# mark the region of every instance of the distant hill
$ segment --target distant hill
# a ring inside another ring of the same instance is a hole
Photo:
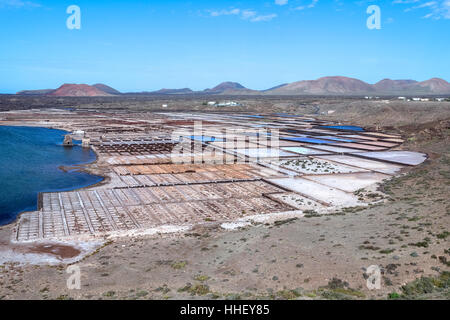
[[[260,91],[263,92],[267,92],[283,87],[289,84],[287,83],[286,83],[279,85],[268,89],[262,90]]]
[[[407,90],[414,85],[418,83],[417,81],[413,80],[398,80],[384,79],[373,85],[375,86],[373,87],[375,88],[377,92],[398,92]]]
[[[204,92],[219,93],[229,90],[240,90],[244,89],[245,90],[246,88],[240,84],[236,82],[224,82],[211,89],[205,89]]]
[[[417,83],[414,87],[415,88],[420,88],[425,90],[425,92],[436,93],[442,93],[449,94],[450,92],[450,83],[442,79],[438,78],[432,78],[432,79],[425,81]]]
[[[156,91],[150,93],[155,94],[164,94],[168,95],[181,94],[191,94],[195,92],[188,88],[183,88],[181,89],[163,89]]]
[[[371,85],[357,79],[342,77],[324,77],[317,80],[310,80],[294,82],[265,92],[270,94],[291,95],[299,95],[303,94],[314,95],[326,95],[335,94],[339,95],[358,94],[372,92],[376,91]]]
[[[202,93],[207,94],[211,94],[232,95],[242,95],[259,93],[258,91],[249,89],[236,82],[224,82],[211,89],[205,89]]]
[[[429,80],[421,82],[418,82],[414,80],[395,80],[385,79],[375,84],[376,91],[382,93],[397,93],[409,95],[414,94],[450,94],[450,83],[442,79],[434,78]]]
[[[111,94],[105,92],[93,86],[85,84],[65,84],[60,87],[54,91],[53,91],[48,94],[49,96],[68,97],[91,97],[106,96],[110,96]]]
[[[372,85],[358,79],[336,76],[338,77],[325,77],[315,80],[300,81],[280,86],[264,91],[265,94],[278,95],[398,95],[412,95],[427,94],[431,95],[442,94],[450,94],[450,83],[442,79],[436,78],[421,82],[413,80],[398,80],[384,79],[377,83]]]
[[[42,95],[53,96],[69,97],[71,96],[75,97],[90,96],[94,97],[97,96],[101,96],[120,95],[121,93],[113,88],[103,84],[96,84],[92,86],[84,84],[65,84],[57,89],[31,90],[20,91],[15,94],[20,95],[37,95],[44,96]]]
[[[111,87],[104,84],[94,84],[93,87],[95,87],[100,90],[106,93],[114,95],[119,95],[122,93],[117,90]]]
[[[44,89],[40,90],[26,90],[20,91],[15,94],[19,95],[46,95],[54,91],[54,89]]]
[[[421,95],[450,95],[450,84],[445,80],[438,78],[434,78],[420,82],[413,80],[398,80],[384,79],[374,84],[367,83],[358,79],[339,76],[334,76],[330,77],[323,77],[316,80],[305,80],[284,84],[265,90],[258,91],[249,89],[236,82],[224,82],[211,89],[206,89],[202,91],[194,91],[188,88],[176,89],[162,89],[157,91],[147,92],[134,92],[124,93],[124,95],[189,95],[193,94],[202,95],[316,95],[337,95],[360,96],[369,95],[373,96],[392,95],[406,96]],[[36,95],[88,97],[122,95],[119,91],[104,84],[96,84],[92,86],[84,84],[66,84],[55,90],[51,89],[41,90],[27,90],[18,92],[17,95]]]

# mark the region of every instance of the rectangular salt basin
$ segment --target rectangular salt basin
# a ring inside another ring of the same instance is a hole
[[[393,142],[398,143],[402,143],[405,141],[402,139],[391,138],[387,139],[382,139],[382,141]]]
[[[367,170],[359,168],[332,162],[318,158],[309,158],[301,158],[286,160],[279,161],[278,164],[283,167],[300,173],[307,174],[325,174],[348,173],[363,172]]]
[[[332,141],[319,139],[315,138],[295,137],[293,138],[281,138],[282,140],[286,140],[293,141],[309,143],[318,144],[333,144],[337,142]]]
[[[236,149],[236,153],[244,155],[247,156],[251,158],[267,158],[286,157],[293,156],[296,154],[291,153],[278,149],[273,149],[267,148],[261,147],[263,148],[245,149]]]
[[[427,159],[427,155],[422,153],[413,152],[407,151],[386,151],[384,152],[368,152],[360,153],[361,156],[375,159],[387,161],[401,164],[414,166],[418,165],[422,163]]]
[[[281,178],[279,179],[270,179],[269,181],[277,185],[295,192],[312,199],[329,205],[343,207],[348,207],[357,206],[362,204],[355,195],[337,189],[332,187],[325,186],[316,182],[300,178]]]
[[[344,155],[327,155],[319,157],[322,159],[324,159],[353,166],[369,170],[371,170],[391,175],[398,173],[403,167],[398,165],[377,161],[356,157]]]
[[[333,152],[340,153],[356,153],[363,152],[363,151],[355,149],[338,147],[333,146],[311,145],[306,145],[309,147],[316,149]]]
[[[338,189],[348,192],[354,192],[361,189],[365,188],[376,183],[381,182],[386,179],[391,178],[391,176],[379,173],[373,172],[364,172],[362,173],[341,174],[323,175],[318,175],[304,176],[303,178],[310,180]]]
[[[340,135],[338,136],[344,137],[358,139],[373,141],[378,141],[378,138],[377,137],[373,137],[358,135]]]
[[[381,147],[365,145],[361,144],[353,143],[339,143],[335,146],[346,147],[351,148],[364,150],[371,151],[379,151],[386,150],[386,148],[385,147]]]
[[[208,136],[190,136],[190,139],[198,141],[206,142],[223,141],[221,138],[212,137]]]
[[[274,194],[269,196],[283,202],[299,210],[305,211],[308,210],[313,210],[317,212],[323,211],[326,207],[319,203],[311,199],[302,196],[298,194],[293,192],[285,193]]]
[[[362,143],[373,146],[377,146],[381,147],[392,148],[399,145],[398,143],[387,142],[379,141],[370,141]]]
[[[326,154],[326,152],[322,151],[315,150],[303,147],[283,147],[281,149],[286,151],[304,155],[317,155]]]
[[[325,139],[339,142],[345,142],[349,143],[353,142],[357,142],[357,141],[341,137],[335,136],[337,137],[333,136],[320,136],[321,139]]]
[[[322,128],[326,128],[338,130],[352,131],[361,132],[365,131],[363,128],[355,126],[336,125],[324,125],[320,127]]]
[[[304,143],[295,142],[291,141],[283,140],[278,141],[279,147],[301,147],[305,145]]]
[[[226,142],[213,142],[208,145],[210,145],[216,147],[228,149],[239,148],[258,148],[258,144],[245,142],[246,141],[239,141],[231,142],[233,141],[230,141]]]
[[[364,132],[363,136],[364,135],[373,136],[385,138],[401,138],[397,135],[392,135],[376,132]]]

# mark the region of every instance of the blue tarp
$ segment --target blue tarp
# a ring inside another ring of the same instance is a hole
[[[223,141],[223,139],[207,136],[190,136],[190,139],[198,141],[206,142]]]
[[[357,126],[340,126],[336,125],[338,126],[320,126],[320,128],[332,129],[339,130],[353,131],[357,131],[359,132],[366,131],[362,128]]]

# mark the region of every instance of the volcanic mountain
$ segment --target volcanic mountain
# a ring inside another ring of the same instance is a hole
[[[83,84],[65,84],[48,94],[49,96],[70,97],[89,97],[108,96],[112,95],[101,90],[94,86]]]
[[[386,95],[399,94],[406,95],[429,94],[450,94],[450,83],[442,79],[436,78],[421,82],[413,80],[397,80],[385,79],[373,85],[354,78],[342,77],[326,77],[316,80],[312,80],[295,82],[277,87],[271,90],[265,91],[265,94],[278,95],[364,95],[368,94],[373,95]]]
[[[177,89],[163,89],[151,92],[137,92],[123,93],[126,95],[188,95],[192,94],[205,95],[315,95],[343,95],[354,96],[375,95],[382,96],[403,95],[407,96],[420,95],[450,95],[450,83],[440,78],[434,78],[421,82],[413,80],[398,80],[384,79],[374,84],[370,84],[360,80],[353,78],[338,76],[320,78],[316,80],[305,80],[284,84],[265,90],[258,91],[249,89],[236,82],[224,82],[211,89],[206,89],[202,91],[193,91],[189,88]],[[55,90],[50,89],[44,90],[31,90],[21,91],[16,94],[20,95],[35,95],[89,97],[121,95],[120,92],[104,84],[96,84],[92,86],[84,84],[66,84]]]
[[[224,82],[211,89],[206,89],[202,92],[208,94],[226,94],[230,95],[239,94],[250,94],[258,92],[253,90],[248,89],[240,84],[241,83],[233,82]]]
[[[425,81],[417,83],[417,85],[413,88],[420,88],[424,90],[429,93],[448,94],[450,93],[450,83],[442,79],[438,78],[432,78],[432,79]]]
[[[111,87],[104,84],[98,83],[100,84],[94,84],[93,87],[95,87],[100,90],[106,93],[114,95],[119,95],[122,93],[117,90]]]
[[[410,88],[417,84],[418,82],[414,80],[398,80],[384,79],[373,85],[377,92],[402,92],[409,89]]]
[[[375,89],[369,84],[357,79],[342,77],[324,77],[317,80],[311,80],[294,82],[277,88],[272,90],[267,91],[267,93],[274,94],[280,94],[284,95],[289,94],[298,95],[302,94],[317,95],[324,95],[335,94],[339,95],[352,94],[361,94],[375,91]]]

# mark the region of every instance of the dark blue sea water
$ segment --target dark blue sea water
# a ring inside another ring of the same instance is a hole
[[[68,148],[62,146],[64,136],[68,132],[52,129],[24,127],[6,127],[0,126],[0,226],[14,221],[19,213],[26,211],[37,210],[38,192],[68,191],[88,186],[99,182],[104,178],[75,171],[65,172],[58,167],[62,166],[69,166],[89,163],[95,161],[96,157],[94,152],[90,149],[84,149],[79,146]]]

